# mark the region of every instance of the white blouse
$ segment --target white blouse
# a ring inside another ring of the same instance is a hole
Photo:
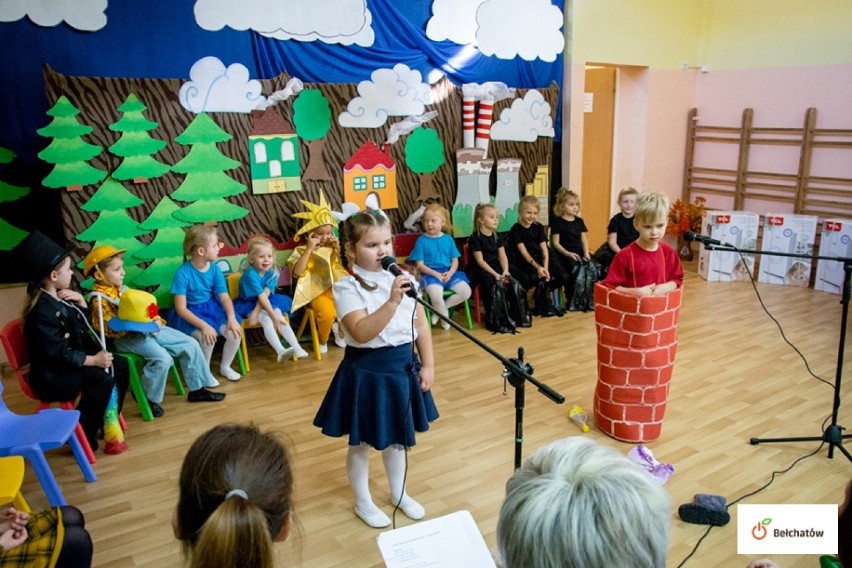
[[[333,294],[338,319],[341,323],[346,315],[357,310],[365,310],[368,315],[375,312],[389,299],[391,287],[395,277],[387,271],[367,271],[355,265],[352,270],[365,281],[378,287],[373,291],[366,289],[351,275],[334,283]],[[402,345],[417,339],[416,322],[412,327],[412,314],[416,315],[416,301],[405,294],[402,300],[391,320],[377,336],[365,343],[359,343],[347,332],[345,338],[346,344],[355,347],[375,348]],[[416,287],[416,283],[412,280],[412,285]]]

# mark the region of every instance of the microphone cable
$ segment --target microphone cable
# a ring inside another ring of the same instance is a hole
[[[391,517],[392,523],[392,528],[396,530],[396,514],[400,507],[401,501],[406,489],[408,468],[409,467],[408,458],[409,444],[407,424],[410,416],[413,425],[413,393],[411,389],[411,381],[407,377],[406,386],[408,394],[408,403],[406,409],[406,413],[403,419],[402,430],[404,432],[406,444],[403,445],[404,453],[404,467],[401,493],[398,500],[391,491],[392,501],[394,505]],[[411,349],[409,363],[409,369],[413,369],[416,355],[415,350],[415,319],[418,303],[414,298],[414,305],[411,313],[410,324]],[[412,283],[413,288],[416,285]]]
[[[738,253],[745,269],[749,277],[749,280],[756,295],[759,303],[765,313],[772,321],[778,329],[784,342],[801,358],[809,375],[815,379],[825,384],[834,389],[834,384],[815,373],[811,368],[809,362],[804,354],[787,337],[781,324],[768,309],[763,300],[757,287],[754,277],[742,251],[735,246],[731,245],[734,250]]]

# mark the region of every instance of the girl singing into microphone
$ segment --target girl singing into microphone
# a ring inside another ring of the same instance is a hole
[[[355,497],[354,513],[372,528],[383,528],[390,524],[390,519],[373,501],[369,488],[369,460],[371,447],[381,452],[391,491],[390,504],[401,509],[408,518],[419,520],[425,516],[425,509],[406,493],[406,449],[415,444],[415,432],[425,432],[438,415],[430,390],[434,381],[434,360],[430,330],[423,308],[404,292],[414,283],[408,275],[395,276],[382,269],[382,259],[392,254],[392,237],[389,222],[379,211],[366,210],[349,217],[343,224],[340,232],[343,249],[352,269],[352,275],[338,281],[332,289],[336,310],[345,331],[346,348],[344,357],[330,385],[314,421],[324,434],[333,437],[348,436],[347,472]]]

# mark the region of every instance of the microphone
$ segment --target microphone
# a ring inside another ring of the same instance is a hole
[[[382,259],[381,264],[382,268],[390,273],[394,276],[406,275],[401,269],[396,262],[396,258],[392,256],[387,256]],[[410,283],[405,291],[405,294],[412,298],[418,298],[417,293],[413,286]]]
[[[687,231],[682,235],[686,241],[696,241],[701,243],[707,246],[722,246],[724,247],[737,248],[732,245],[720,241],[704,235],[699,235],[692,231]]]

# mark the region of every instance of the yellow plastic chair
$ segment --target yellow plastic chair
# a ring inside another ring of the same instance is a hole
[[[241,344],[240,361],[241,368],[244,364],[245,372],[250,371],[250,362],[247,347],[246,330],[251,329],[259,329],[263,327],[258,323],[253,325],[248,322],[248,319],[243,319],[242,322],[243,335]],[[241,273],[235,272],[227,276],[228,293],[232,300],[239,298],[239,284]],[[296,336],[300,336],[301,330]],[[293,360],[297,360],[294,354]]]
[[[303,308],[304,311],[302,319],[295,336],[301,340],[306,327],[309,326],[314,354],[315,359],[319,361],[322,359],[322,355],[320,351],[320,344],[318,336],[318,332],[316,322],[316,311],[307,306]]]
[[[30,508],[20,491],[24,478],[25,466],[23,457],[17,455],[0,458],[0,506],[11,502],[17,510],[25,512],[31,512]]]

